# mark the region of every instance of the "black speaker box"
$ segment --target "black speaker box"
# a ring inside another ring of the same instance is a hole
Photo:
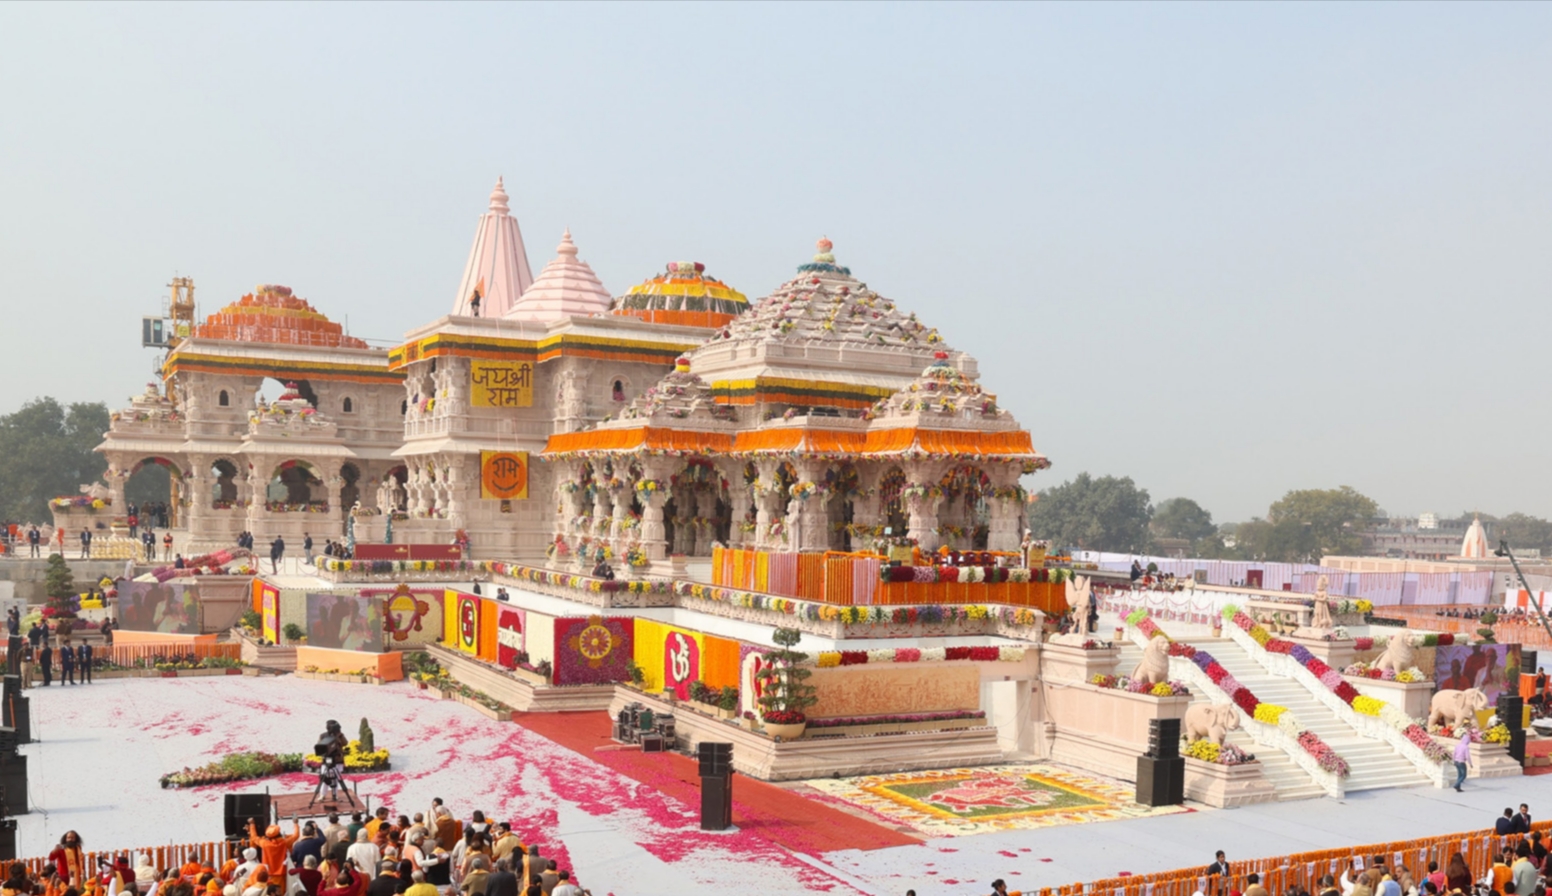
[[[702,742],[697,745],[697,754],[699,773],[702,777],[724,775],[731,771],[732,753],[732,743]]]
[[[1500,723],[1504,725],[1511,731],[1519,730],[1523,728],[1524,701],[1522,697],[1505,693],[1499,697],[1496,708],[1496,712]]]
[[[1538,654],[1536,650],[1521,647],[1521,660],[1520,667],[1522,674],[1531,675],[1535,675],[1538,668]]]
[[[732,799],[732,777],[702,777],[701,788],[702,795],[701,806],[701,829],[709,831],[725,830],[732,825],[731,811]]]
[[[8,675],[19,675],[21,665],[24,655],[24,638],[19,635],[9,636],[6,660],[6,671]]]
[[[266,793],[248,794],[225,794],[223,818],[226,837],[245,835],[248,818],[253,818],[261,829],[267,826],[270,820],[270,796]]]
[[[0,793],[3,793],[3,800],[6,811],[13,816],[28,814],[29,808],[27,774],[27,757],[23,755],[12,755],[0,760]]]
[[[1508,745],[1508,751],[1511,757],[1523,765],[1526,753],[1526,731],[1522,728],[1510,730],[1510,741]]]
[[[1171,759],[1179,756],[1180,719],[1154,719],[1149,721],[1149,745],[1148,756],[1157,759]]]
[[[14,698],[5,700],[8,719],[8,724],[14,729],[16,743],[21,744],[33,743],[30,733],[30,698],[18,695]]]
[[[1184,758],[1160,759],[1144,756],[1137,759],[1136,799],[1139,804],[1152,807],[1183,804]]]

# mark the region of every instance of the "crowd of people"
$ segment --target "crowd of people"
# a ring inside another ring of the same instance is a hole
[[[508,823],[488,821],[480,810],[459,822],[438,798],[427,812],[393,817],[387,808],[378,808],[372,816],[328,814],[326,823],[291,819],[289,834],[275,823],[260,829],[257,819],[248,819],[247,836],[234,843],[234,854],[218,867],[195,862],[172,868],[155,868],[149,855],[98,858],[96,867],[87,868],[87,854],[77,831],[67,832],[35,876],[22,861],[12,864],[0,892],[5,896],[453,896],[591,896],[555,860],[542,857],[539,845],[522,843]]]
[[[1391,863],[1386,856],[1375,856],[1367,861],[1357,856],[1339,876],[1328,873],[1319,878],[1314,896],[1545,896],[1547,875],[1552,875],[1552,863],[1548,863],[1548,850],[1540,831],[1531,831],[1531,818],[1527,804],[1520,804],[1518,813],[1508,807],[1494,825],[1496,835],[1506,838],[1521,835],[1511,846],[1495,853],[1489,867],[1473,869],[1460,851],[1452,852],[1445,862],[1429,861],[1424,868]],[[1242,890],[1224,851],[1220,850],[1206,870],[1207,892],[1216,896],[1271,896],[1256,874],[1244,875]],[[1294,885],[1287,896],[1312,896],[1306,888]]]

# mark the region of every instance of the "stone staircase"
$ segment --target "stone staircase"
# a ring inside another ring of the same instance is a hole
[[[1286,707],[1306,728],[1315,732],[1349,763],[1351,772],[1343,788],[1348,792],[1395,787],[1418,786],[1429,782],[1408,760],[1383,741],[1362,736],[1311,694],[1299,681],[1270,674],[1241,647],[1228,638],[1194,637],[1182,640],[1210,653],[1227,671],[1265,702]],[[1280,800],[1301,799],[1325,794],[1297,764],[1279,751],[1261,748],[1243,730],[1231,733],[1229,742],[1256,755],[1262,764],[1264,777],[1273,784]],[[1141,649],[1128,642],[1123,649],[1120,670],[1129,672],[1141,658]],[[1193,702],[1209,702],[1205,695],[1195,694]]]

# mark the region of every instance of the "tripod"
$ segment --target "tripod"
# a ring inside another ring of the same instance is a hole
[[[360,808],[344,778],[342,765],[336,763],[332,757],[326,757],[319,769],[317,784],[308,805],[310,809],[318,800],[325,786],[329,791],[328,803],[337,801],[336,793],[342,791],[351,808]]]

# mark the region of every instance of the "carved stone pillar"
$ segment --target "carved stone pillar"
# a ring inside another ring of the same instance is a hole
[[[443,474],[447,499],[447,519],[452,529],[467,529],[469,503],[475,498],[469,494],[469,479],[464,459],[456,456],[444,459]]]
[[[988,501],[990,511],[987,548],[993,551],[1017,551],[1022,543],[1022,533],[1020,529],[1020,518],[1022,510],[1022,490],[1017,487],[1020,471],[1016,466],[1007,465],[1002,469],[993,471],[990,476],[993,492]]]
[[[753,499],[749,489],[740,482],[731,486],[729,490],[729,498],[731,510],[731,522],[729,534],[729,546],[735,548],[752,546],[754,533],[746,533],[742,527],[752,505]]]
[[[641,526],[641,544],[649,559],[655,561],[667,559],[669,547],[666,537],[666,528],[664,524],[664,506],[669,496],[668,490],[664,488],[659,490],[638,492],[638,496],[643,508]]]

